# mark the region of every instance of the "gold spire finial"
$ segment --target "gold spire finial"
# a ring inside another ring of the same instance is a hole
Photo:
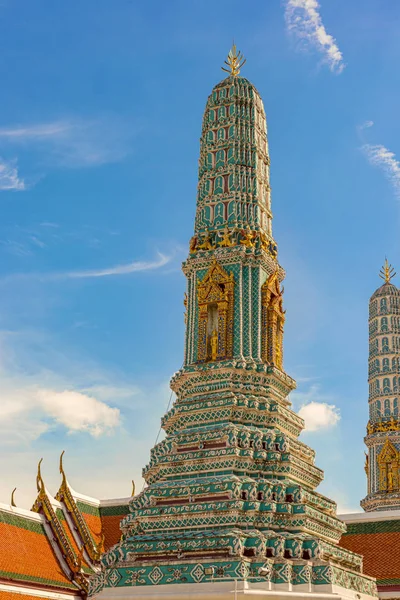
[[[15,498],[14,496],[17,488],[15,487],[12,492],[11,495],[11,505],[12,507],[16,507]]]
[[[385,262],[379,273],[380,278],[384,280],[388,284],[391,280],[396,274],[393,267],[392,266],[388,261],[386,257],[385,258]]]
[[[230,50],[226,60],[224,61],[228,68],[222,67],[220,68],[234,77],[239,75],[241,67],[246,63],[246,60],[241,52],[237,50],[234,41],[231,50]]]

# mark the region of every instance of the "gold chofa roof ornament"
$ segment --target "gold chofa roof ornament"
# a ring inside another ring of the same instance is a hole
[[[385,258],[385,262],[379,273],[380,278],[384,280],[388,284],[391,280],[396,274],[392,265],[388,262],[387,258]]]
[[[238,52],[234,43],[227,57],[227,60],[224,61],[228,68],[222,67],[220,68],[224,71],[235,77],[235,76],[239,75],[241,67],[246,63],[246,60],[240,51]]]

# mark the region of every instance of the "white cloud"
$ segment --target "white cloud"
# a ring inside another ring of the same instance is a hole
[[[36,394],[38,406],[42,408],[49,417],[65,427],[71,433],[81,431],[87,432],[95,437],[111,431],[120,425],[120,412],[118,408],[113,408],[91,396],[80,392],[67,390],[60,392],[54,390],[44,389],[39,389]]]
[[[22,191],[26,189],[25,183],[19,176],[17,168],[14,163],[6,162],[0,158],[0,190],[11,190]]]
[[[138,388],[129,383],[100,370],[88,361],[72,360],[52,346],[51,340],[39,331],[31,332],[0,332],[0,446],[20,444],[28,445],[50,431],[57,431],[61,434],[86,433],[93,437],[98,437],[112,432],[121,425],[120,407],[123,403],[120,398],[132,401],[132,397],[138,393]]]
[[[340,421],[340,414],[339,409],[332,405],[320,402],[313,401],[302,406],[298,413],[305,421],[305,431],[309,432],[324,429],[328,429],[333,427]]]
[[[304,391],[296,391],[291,393],[291,399],[296,407],[300,407],[297,412],[305,421],[305,431],[309,432],[316,431],[323,429],[329,429],[337,425],[340,419],[340,411],[333,403],[333,398],[329,395],[325,394],[320,391],[320,386],[314,383],[309,386],[308,390]]]
[[[3,400],[0,407],[0,431],[2,444],[13,444],[19,441],[28,443],[37,439],[46,432],[61,425],[68,433],[85,432],[95,437],[111,432],[120,425],[120,412],[118,408],[111,407],[106,403],[88,394],[72,390],[62,390],[26,385],[23,380],[8,380],[0,386]]]
[[[343,56],[333,36],[328,34],[323,23],[319,12],[320,6],[317,0],[286,0],[285,15],[285,19],[288,30],[300,40],[305,42],[311,45],[324,55],[324,61],[328,64],[331,71],[338,74],[342,72],[345,66],[343,60]]]
[[[382,145],[363,144],[362,149],[371,164],[382,169],[394,188],[396,196],[400,199],[400,163],[396,158],[395,154]]]
[[[159,419],[165,411],[170,395],[169,387],[163,383],[166,375],[162,374],[162,386],[159,372],[155,371],[147,386],[145,376],[139,385],[131,379],[131,373],[90,359],[76,347],[70,348],[65,340],[39,329],[10,329],[0,331],[0,454],[2,458],[0,474],[0,501],[8,503],[12,488],[17,487],[16,501],[18,506],[30,507],[35,497],[35,475],[38,459],[44,458],[43,475],[47,488],[55,493],[59,485],[58,458],[62,450],[67,450],[66,462],[67,474],[74,489],[95,497],[122,497],[130,495],[131,479],[135,479],[137,488],[141,490],[141,471],[149,456],[159,425]]]

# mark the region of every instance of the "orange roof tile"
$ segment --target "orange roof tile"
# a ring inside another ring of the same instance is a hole
[[[119,515],[114,515],[110,516],[101,516],[102,528],[102,532],[105,537],[104,544],[105,550],[107,550],[114,545],[119,542],[121,536],[120,523],[123,517]]]
[[[121,539],[120,521],[129,513],[129,508],[128,501],[126,504],[95,507],[86,503],[81,500],[77,500],[77,505],[96,543],[100,542],[102,533],[104,536],[104,547],[106,551]]]
[[[101,541],[102,527],[102,523],[99,515],[98,516],[81,512],[81,514],[87,525],[89,529],[91,535],[95,543],[97,544]]]
[[[49,600],[49,598],[44,596],[31,595],[27,593],[22,590],[19,592],[12,591],[0,590],[0,600]],[[71,594],[71,599],[77,597]]]
[[[400,546],[400,531],[391,531],[393,532],[371,533],[359,533],[343,535],[340,541],[340,546],[364,556],[364,566],[363,570],[366,575],[372,576],[377,578],[378,584],[385,585],[394,584],[400,582],[400,554],[397,550]]]
[[[62,587],[74,588],[62,569],[46,535],[43,525],[40,521],[32,520],[16,514],[7,513],[0,511],[0,578],[22,581],[33,581],[47,585]]]

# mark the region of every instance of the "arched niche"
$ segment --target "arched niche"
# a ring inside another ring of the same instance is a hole
[[[203,279],[198,281],[197,293],[198,305],[198,339],[197,360],[201,362],[231,358],[233,351],[233,340],[234,278],[233,273],[228,273],[215,259]]]
[[[392,492],[399,489],[399,474],[400,456],[399,452],[392,442],[387,438],[379,454],[377,459],[379,470],[379,487],[380,491]]]
[[[281,370],[283,367],[283,336],[285,317],[285,312],[283,309],[283,290],[281,290],[277,276],[277,270],[266,280],[261,289],[262,315],[262,357],[265,362],[275,365]]]

